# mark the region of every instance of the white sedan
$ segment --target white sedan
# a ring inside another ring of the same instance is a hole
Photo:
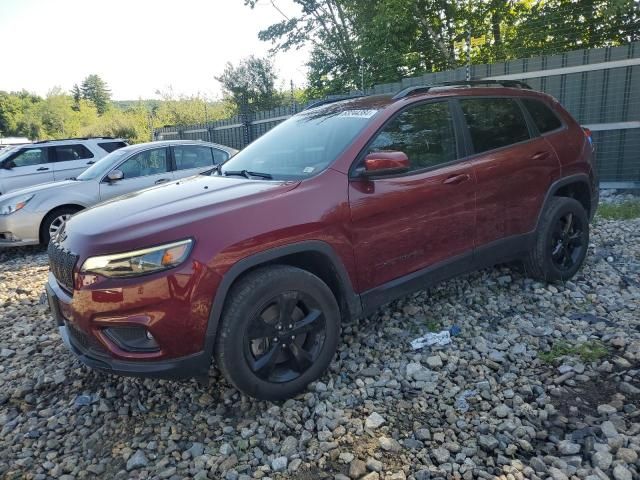
[[[0,197],[0,247],[40,244],[46,244],[68,218],[78,211],[114,197],[211,170],[237,153],[235,149],[221,145],[198,141],[161,141],[123,147],[107,155],[74,179],[60,182],[48,183],[15,191]]]

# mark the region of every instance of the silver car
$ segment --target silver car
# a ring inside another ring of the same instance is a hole
[[[76,212],[111,198],[182,178],[202,173],[225,161],[235,154],[236,150],[226,146],[198,141],[161,141],[129,146],[114,151],[94,164],[75,179],[39,185],[19,190],[0,196],[0,247],[46,244],[68,218]]]

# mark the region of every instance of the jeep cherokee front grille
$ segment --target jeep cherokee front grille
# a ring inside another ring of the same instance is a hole
[[[50,269],[59,284],[71,292],[73,291],[74,281],[74,269],[79,257],[73,254],[53,241],[49,243],[48,250],[49,261]]]

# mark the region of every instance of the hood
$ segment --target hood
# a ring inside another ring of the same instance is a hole
[[[221,213],[240,209],[243,205],[286,192],[296,187],[298,182],[287,182],[252,180],[234,177],[205,176],[201,175],[117,197],[85,210],[74,216],[67,222],[65,247],[79,254],[90,248],[92,252],[109,253],[129,248],[140,248],[144,246],[193,235],[189,225],[204,221],[209,221]]]
[[[33,186],[11,191],[8,193],[0,196],[0,202],[22,196],[36,194],[42,192],[49,192],[66,188],[72,185],[77,185],[79,182],[72,180],[64,180],[66,181],[53,182],[40,184]]]

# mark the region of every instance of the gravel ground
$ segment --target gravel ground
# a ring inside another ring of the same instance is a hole
[[[213,385],[205,389],[192,382],[179,383],[114,377],[93,372],[80,365],[64,347],[46,308],[39,301],[48,266],[42,250],[28,249],[0,253],[0,478],[189,478],[404,479],[451,478],[558,479],[576,478],[628,480],[640,476],[640,221],[597,221],[592,230],[592,247],[585,267],[573,281],[554,285],[536,283],[506,267],[477,272],[403,299],[344,329],[343,342],[329,372],[297,398],[278,404],[255,401],[237,394],[212,368]],[[447,345],[413,351],[408,343],[417,336],[456,325],[461,329]]]

